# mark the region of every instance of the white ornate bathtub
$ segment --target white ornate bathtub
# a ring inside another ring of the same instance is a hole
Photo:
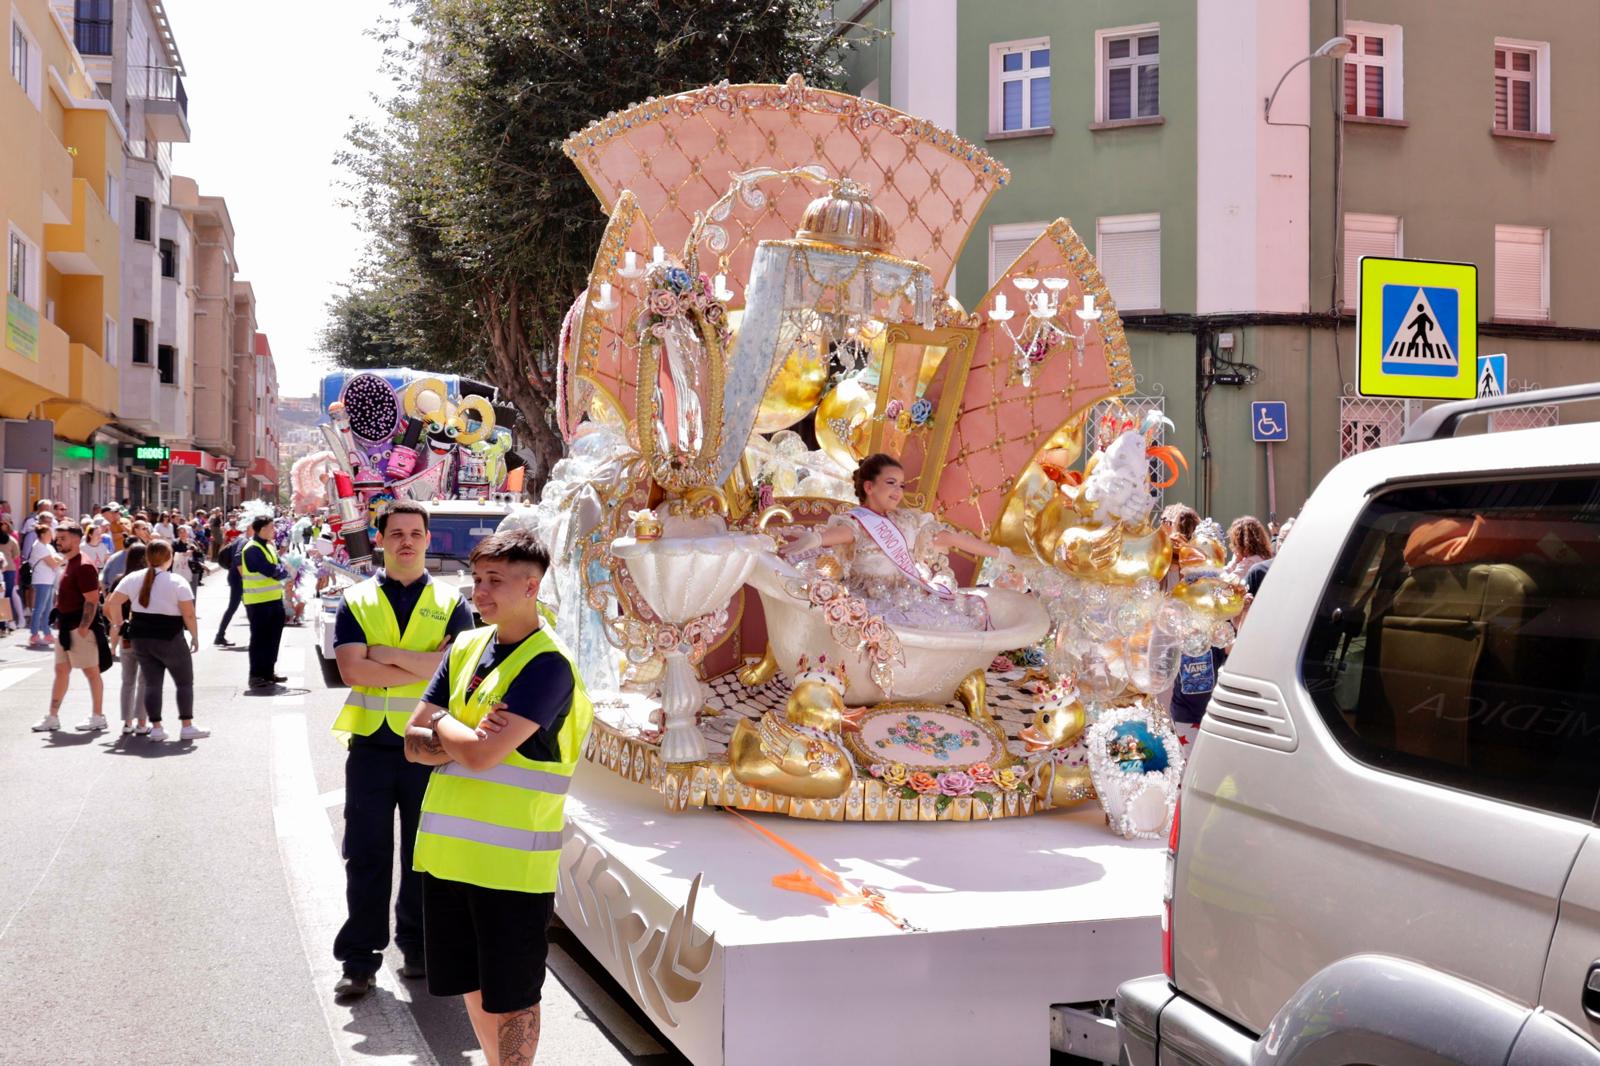
[[[749,580],[763,599],[769,645],[785,677],[794,678],[799,657],[823,654],[846,662],[849,678],[844,702],[849,706],[868,706],[892,699],[945,704],[953,698],[960,682],[975,670],[986,666],[998,653],[1031,645],[1044,637],[1049,627],[1048,613],[1032,595],[994,588],[967,589],[963,592],[987,599],[993,630],[973,632],[894,627],[904,651],[905,662],[894,666],[893,693],[886,693],[873,681],[865,658],[836,644],[822,615],[784,589],[785,575],[771,565],[757,565]]]

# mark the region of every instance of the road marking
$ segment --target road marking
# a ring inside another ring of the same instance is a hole
[[[38,671],[40,667],[15,667],[11,668],[0,669],[0,691],[24,680]]]
[[[572,996],[591,1016],[596,1023],[624,1046],[631,1056],[638,1057],[666,1054],[666,1049],[642,1026],[574,959],[558,944],[550,944],[547,957],[547,966]]]
[[[345,788],[338,788],[322,794],[318,798],[319,804],[326,810],[345,803]]]
[[[385,994],[370,994],[350,1006],[335,1003],[332,990],[342,971],[331,953],[332,942],[345,917],[344,876],[330,833],[327,812],[316,789],[305,714],[283,713],[272,715],[271,769],[273,814],[282,865],[313,987],[340,1063],[392,1063],[396,1066],[438,1066],[437,1059],[422,1035],[410,1008],[411,990],[385,967],[378,971],[377,983]]]
[[[58,843],[50,858],[34,884],[12,912],[0,930],[0,941],[3,939],[20,913],[26,908],[49,874],[62,851],[65,844],[80,821],[86,809],[91,795],[109,767],[109,762],[105,762],[96,774],[84,792],[80,805],[72,820],[60,836]]]

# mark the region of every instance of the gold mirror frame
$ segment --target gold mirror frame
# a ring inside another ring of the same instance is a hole
[[[713,487],[723,432],[722,415],[727,353],[718,328],[697,311],[689,311],[687,316],[698,332],[705,351],[708,393],[700,398],[703,410],[704,426],[699,449],[692,458],[679,462],[671,461],[665,442],[656,439],[657,410],[656,395],[664,340],[645,330],[639,347],[636,384],[637,412],[636,422],[644,467],[654,481],[669,493],[681,494],[693,489]]]
[[[883,450],[892,425],[885,414],[901,376],[909,381],[908,397],[899,397],[908,408],[917,398],[915,384],[928,348],[942,347],[946,350],[940,365],[944,372],[938,404],[927,432],[930,436],[915,481],[916,491],[907,497],[930,498],[936,489],[944,468],[978,338],[976,327],[951,326],[929,329],[911,323],[897,322],[887,324],[872,428],[867,449],[869,455]],[[904,356],[899,350],[901,346],[920,348],[917,367],[909,371],[899,365]],[[894,427],[889,438],[898,458],[903,458],[905,433]]]

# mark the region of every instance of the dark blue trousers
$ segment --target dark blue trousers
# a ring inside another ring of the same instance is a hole
[[[414,842],[431,767],[406,761],[402,748],[384,746],[355,738],[346,760],[345,831],[343,845],[346,874],[347,920],[335,938],[333,953],[348,974],[373,974],[381,967],[381,953],[389,943],[389,906],[393,887],[395,814],[398,808],[401,837],[399,890],[394,905],[396,943],[407,956],[420,958],[424,950],[421,875],[412,870]]]

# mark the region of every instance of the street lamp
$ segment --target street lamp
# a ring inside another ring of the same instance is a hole
[[[1265,121],[1270,122],[1270,113],[1276,97],[1287,78],[1298,66],[1318,58],[1330,58],[1341,59],[1352,50],[1352,43],[1346,36],[1337,36],[1327,40],[1310,54],[1298,60],[1288,68],[1280,78],[1272,93],[1265,101]]]

